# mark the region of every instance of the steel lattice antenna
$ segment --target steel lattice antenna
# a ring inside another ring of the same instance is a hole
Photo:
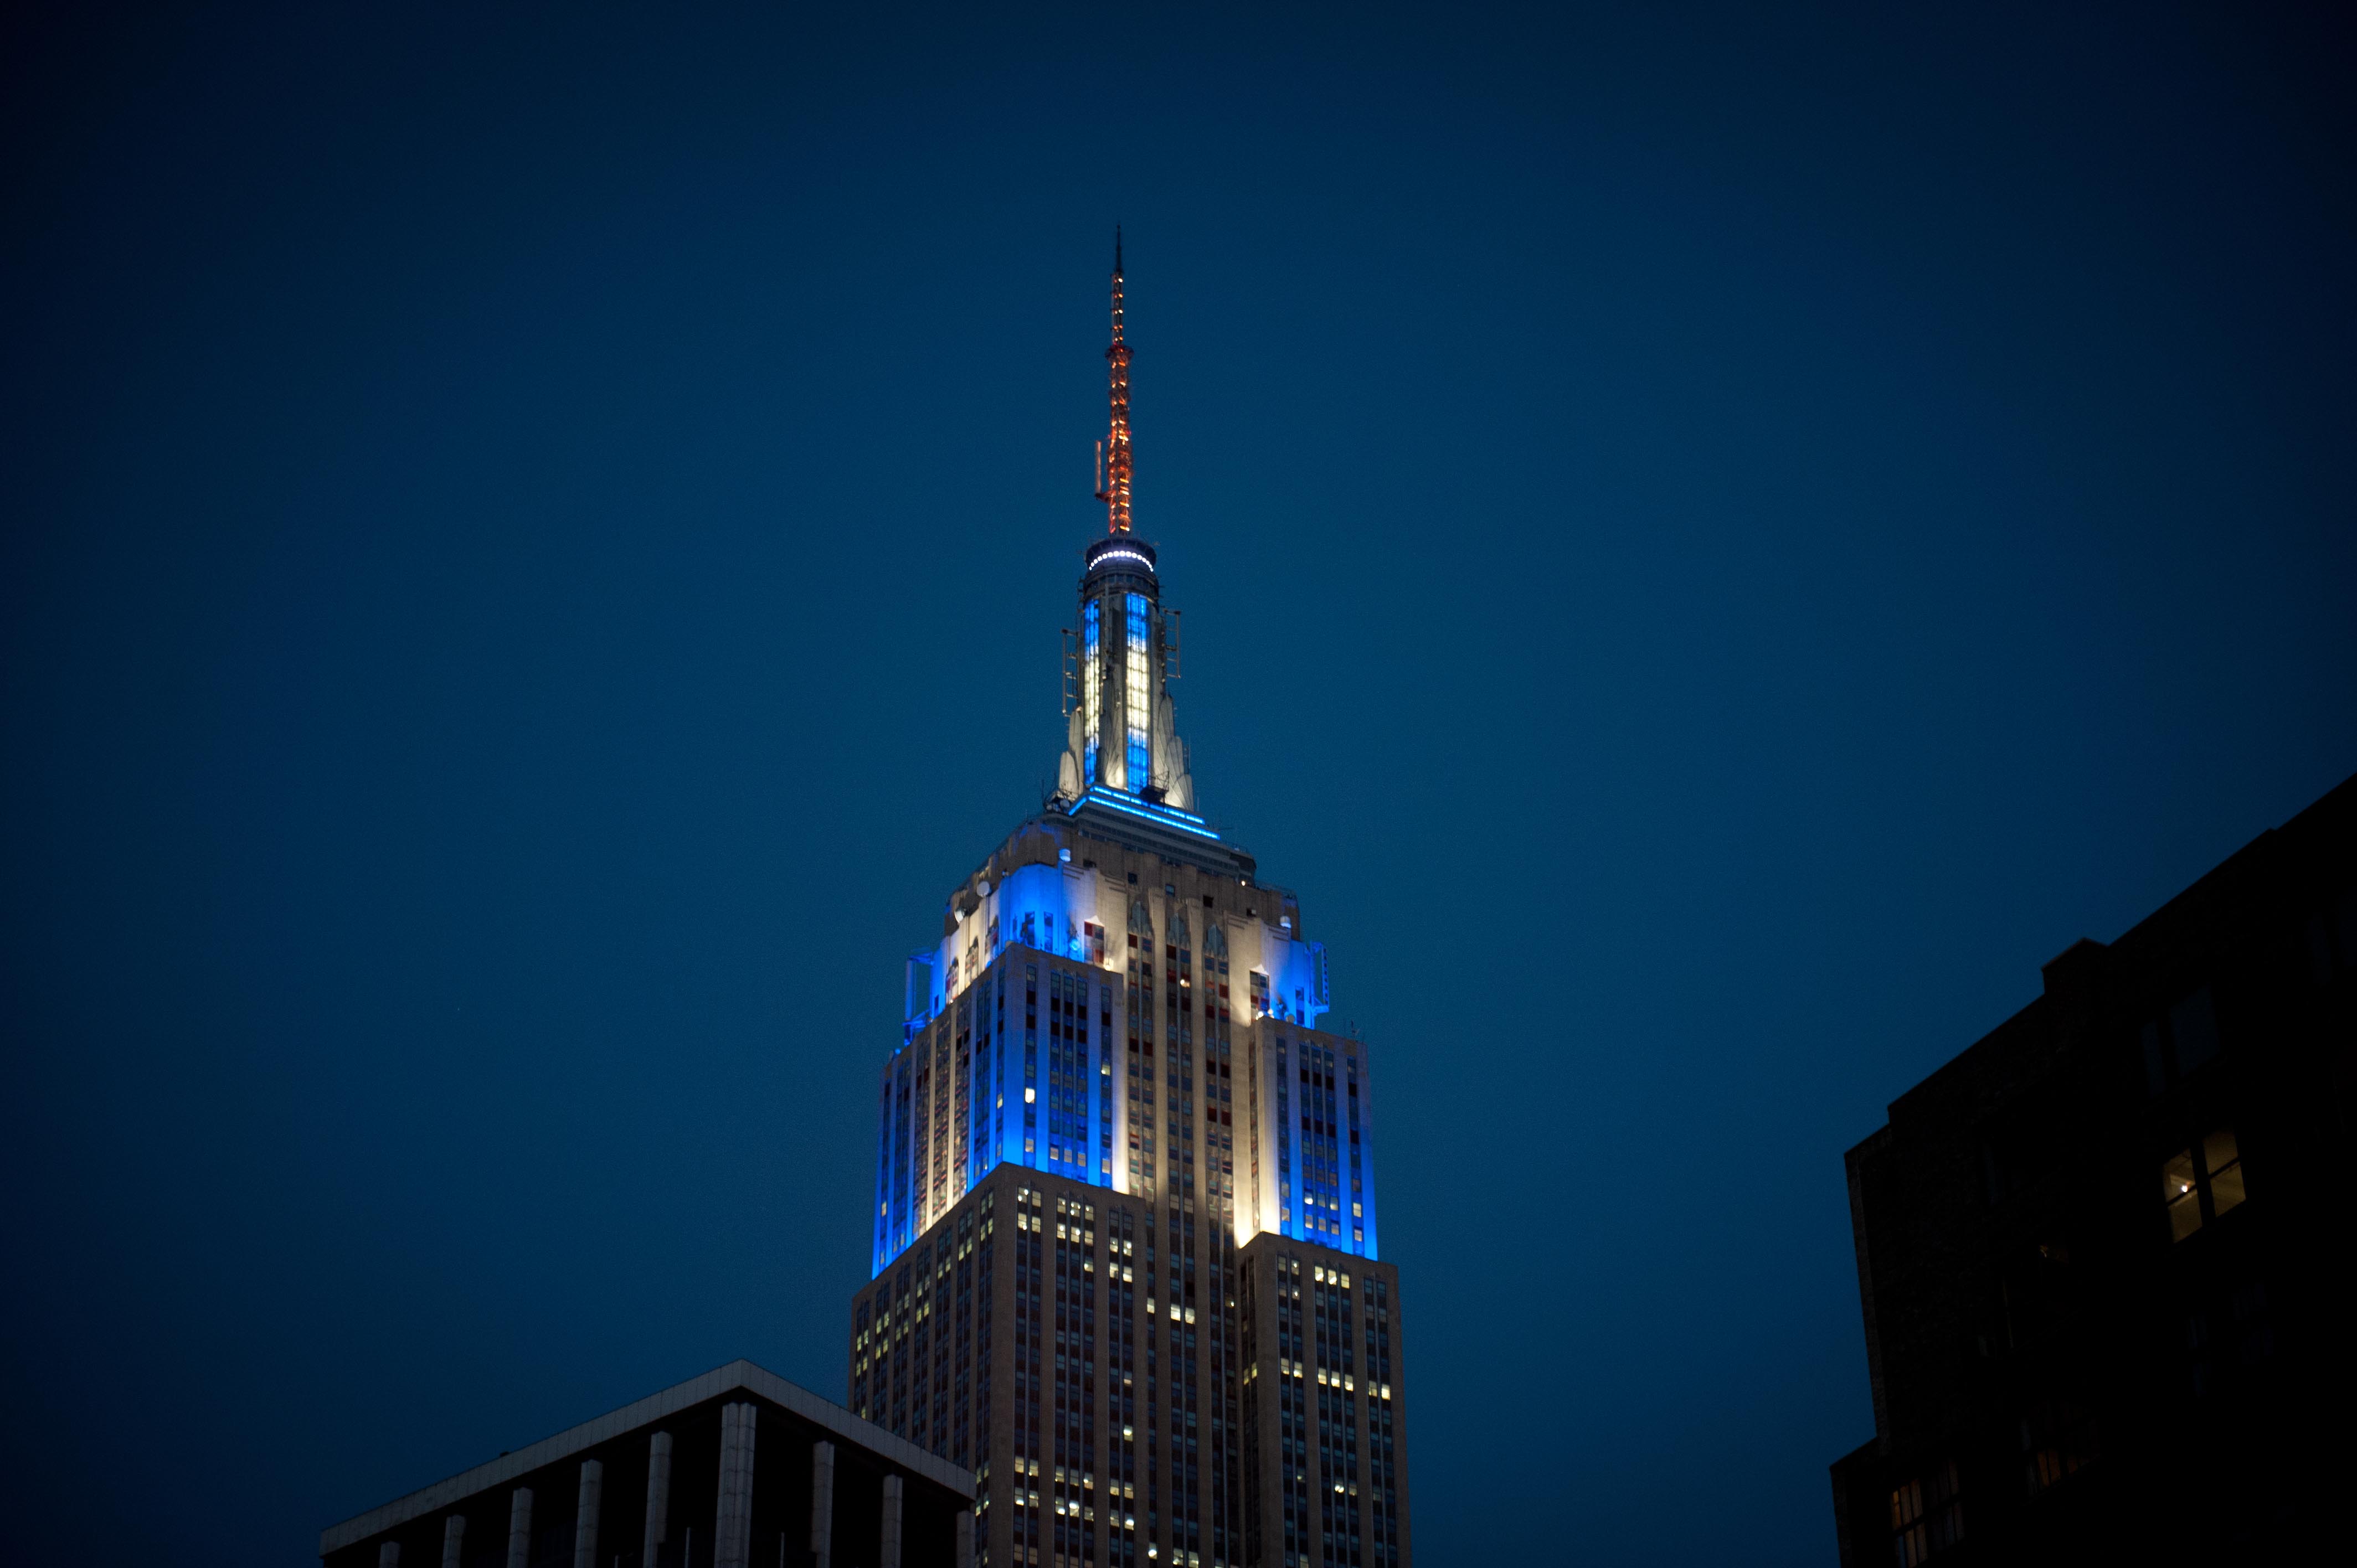
[[[1131,464],[1128,376],[1130,352],[1124,333],[1124,284],[1121,235],[1117,226],[1114,265],[1111,280],[1111,344],[1106,351],[1109,366],[1110,427],[1107,440],[1101,444],[1099,467],[1100,488],[1096,499],[1107,504],[1109,534],[1123,534],[1131,532]]]

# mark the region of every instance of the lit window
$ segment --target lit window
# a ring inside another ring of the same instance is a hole
[[[2236,1139],[2231,1129],[2222,1129],[2206,1136],[2198,1148],[2181,1151],[2163,1163],[2162,1186],[2172,1240],[2181,1240],[2195,1233],[2203,1224],[2239,1206],[2246,1197]]]
[[[2203,1160],[2208,1180],[2212,1215],[2222,1215],[2240,1204],[2245,1196],[2237,1144],[2232,1130],[2221,1130],[2209,1135],[2203,1142]]]
[[[2199,1229],[2201,1223],[2198,1188],[2191,1153],[2188,1151],[2175,1155],[2164,1165],[2163,1185],[2173,1240],[2182,1240]]]
[[[1895,1561],[1900,1568],[1912,1568],[1936,1552],[1956,1543],[1962,1536],[1961,1505],[1958,1497],[1958,1476],[1955,1465],[1951,1461],[1934,1469],[1928,1481],[1909,1480],[1891,1493],[1890,1513]]]
[[[2097,1455],[2095,1423],[2082,1406],[2051,1402],[2032,1411],[2020,1423],[2026,1487],[2030,1496],[2036,1497],[2093,1462]]]

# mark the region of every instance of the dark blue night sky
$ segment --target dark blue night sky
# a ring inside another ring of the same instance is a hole
[[[1840,1157],[1898,1094],[2038,993],[2038,965],[2083,934],[2105,940],[2357,768],[2357,134],[2347,21],[2239,7],[1530,8],[707,12],[545,3],[529,6],[24,7],[5,26],[0,768],[0,1560],[300,1565],[325,1524],[741,1354],[840,1399],[849,1294],[864,1276],[872,1072],[897,1036],[902,956],[936,934],[941,899],[1039,800],[1059,747],[1057,650],[1093,505],[1111,229],[1127,227],[1139,514],[1188,629],[1179,708],[1205,809],[1302,899],[1381,1075],[1385,1250],[1405,1273],[1415,1540],[1424,1564],[1832,1561],[1826,1464],[1872,1434]]]

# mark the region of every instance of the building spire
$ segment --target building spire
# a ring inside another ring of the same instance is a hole
[[[1124,306],[1124,281],[1121,231],[1117,225],[1114,264],[1111,281],[1111,341],[1106,353],[1109,365],[1110,428],[1103,453],[1103,488],[1096,498],[1107,504],[1109,535],[1131,532],[1131,465],[1128,381],[1129,349],[1125,340]]]

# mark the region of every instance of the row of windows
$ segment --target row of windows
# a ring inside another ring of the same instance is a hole
[[[988,1422],[990,1291],[993,1264],[991,1200],[961,1216],[954,1230],[919,1247],[902,1266],[856,1304],[852,1348],[851,1406],[856,1412],[961,1464],[970,1463],[969,1442]]]
[[[1361,1106],[1357,1058],[1303,1039],[1295,1045],[1280,1033],[1275,1041],[1278,1228],[1287,1233],[1351,1251],[1365,1253],[1366,1177],[1361,1131]],[[1295,1144],[1299,1150],[1297,1184]]]
[[[1106,1438],[1103,1450],[1095,1443],[1097,1217],[1094,1206],[1057,1198],[1051,1219],[1040,1192],[1023,1188],[1015,1203],[1015,1486],[985,1477],[983,1509],[1006,1504],[1015,1562],[1094,1563],[1101,1510],[1108,1563],[1135,1564],[1137,1524],[1146,1524],[1147,1563],[1160,1557],[1167,1568],[1225,1568],[1236,1560],[1235,1402],[1222,1399],[1230,1383],[1225,1312],[1206,1310],[1201,1335],[1177,1315],[1137,1316],[1134,1269],[1156,1270],[1151,1217],[1142,1228],[1126,1206],[1108,1206],[1104,1222]],[[854,1406],[916,1442],[953,1456],[987,1430],[987,1327],[973,1339],[967,1276],[958,1274],[955,1377],[945,1368],[942,1306],[931,1294],[948,1261],[929,1242],[858,1305],[855,1342]],[[1293,1416],[1302,1509],[1316,1489],[1320,1509],[1297,1512],[1297,1530],[1330,1515],[1321,1537],[1341,1568],[1352,1563],[1361,1480],[1377,1482],[1369,1518],[1377,1563],[1389,1562],[1381,1519],[1391,1511],[1389,1390],[1367,1387],[1368,1441],[1361,1444],[1356,1392],[1338,1375],[1316,1387],[1302,1378]],[[1346,1272],[1294,1261],[1293,1295],[1319,1305],[1330,1341],[1350,1300]],[[1168,1321],[1170,1423],[1158,1423],[1155,1335],[1157,1322]],[[1174,1277],[1197,1273],[1195,1225],[1185,1219],[1171,1249]],[[1224,1226],[1206,1229],[1213,1255],[1202,1269],[1219,1299]],[[1135,1448],[1142,1426],[1147,1442],[1147,1498],[1139,1509]],[[1144,1419],[1140,1422],[1135,1328],[1146,1326]],[[990,1234],[963,1215],[961,1261]],[[1322,1474],[1340,1480],[1310,1486],[1307,1462],[1314,1437]],[[1166,1481],[1171,1495],[1167,1530],[1157,1516],[1158,1490]],[[1384,1295],[1380,1281],[1366,1281],[1368,1315]],[[877,1345],[897,1346],[887,1378],[883,1357],[868,1359]],[[1160,1471],[1157,1438],[1167,1433],[1171,1465]],[[968,1382],[969,1359],[981,1352],[980,1383]]]
[[[1934,1466],[1926,1475],[1903,1481],[1889,1493],[1889,1514],[1893,1561],[1898,1568],[1913,1568],[1964,1540],[1965,1522],[1960,1470],[1953,1459]],[[2018,1426],[2022,1483],[2026,1496],[2035,1499],[2095,1462],[2099,1454],[2095,1421],[2083,1406],[2050,1401],[2025,1412]]]
[[[1122,1204],[1105,1205],[1103,1252],[1097,1253],[1096,1206],[1057,1198],[1052,1219],[1028,1187],[1018,1198],[1018,1251],[1053,1247],[1053,1267],[1025,1264],[1017,1274],[1016,1483],[996,1492],[1008,1505],[1015,1561],[1028,1564],[1032,1551],[1074,1568],[1094,1562],[1100,1524],[1108,1564],[1164,1568],[1231,1568],[1235,1561],[1227,1525],[1235,1480],[1230,1448],[1235,1411],[1202,1391],[1221,1388],[1225,1344],[1221,1316],[1207,1305],[1200,1329],[1193,1310],[1139,1313],[1138,1273],[1156,1278],[1155,1223]],[[1169,1261],[1175,1273],[1191,1282],[1198,1269],[1196,1225],[1183,1211],[1174,1216]],[[1094,1350],[1105,1348],[1104,1440],[1098,1444]],[[1104,1282],[1103,1337],[1099,1339],[1095,1283],[1101,1260]],[[1168,1323],[1168,1358],[1157,1364],[1157,1331]],[[1204,1272],[1217,1273],[1218,1227],[1206,1228],[1215,1254]],[[1146,1475],[1139,1477],[1139,1439],[1144,1438]],[[1140,1326],[1146,1345],[1142,1373],[1137,1352]],[[1169,1423],[1162,1426],[1162,1394],[1168,1394]],[[1169,1466],[1160,1466],[1167,1437]]]
[[[1352,1294],[1349,1273],[1283,1254],[1274,1260],[1274,1311],[1278,1355],[1256,1365],[1250,1380],[1257,1392],[1262,1365],[1273,1371],[1278,1425],[1283,1560],[1298,1567],[1312,1563],[1356,1568],[1371,1554],[1378,1565],[1398,1561],[1397,1486],[1392,1389],[1371,1377],[1362,1382],[1349,1370]],[[1383,1281],[1369,1278],[1359,1294],[1371,1324],[1379,1312],[1388,1324],[1388,1292]],[[1315,1366],[1298,1360],[1306,1341],[1314,1348]],[[1360,1436],[1361,1391],[1364,1393],[1365,1442]],[[1318,1526],[1314,1557],[1310,1530],[1313,1518]],[[1367,1505],[1362,1525],[1359,1501],[1363,1487]]]

